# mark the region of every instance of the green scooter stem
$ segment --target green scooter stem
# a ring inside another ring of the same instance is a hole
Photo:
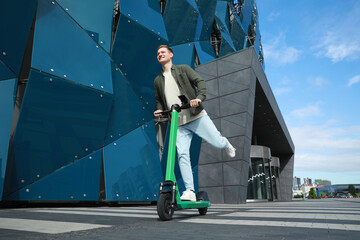
[[[176,182],[175,169],[175,164],[176,144],[177,134],[178,120],[179,112],[174,108],[172,108],[172,113],[170,129],[169,143],[168,148],[167,165],[165,179],[167,181],[171,181]],[[185,201],[181,201],[180,196],[178,189],[178,187],[176,184],[176,193],[177,191],[176,198],[177,206],[179,209],[190,208],[201,208],[210,207],[210,204],[211,205],[209,201],[201,201],[193,202]]]
[[[178,112],[174,107],[172,110],[172,118],[170,128],[170,133],[168,149],[167,164],[165,179],[167,181],[169,180],[175,182],[176,178],[174,172],[175,168],[175,164],[176,144],[177,133],[178,117],[179,113]]]

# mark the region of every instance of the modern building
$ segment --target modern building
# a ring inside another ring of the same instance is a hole
[[[321,186],[326,186],[331,185],[331,181],[330,180],[322,179],[315,179],[315,183],[318,187]]]
[[[291,199],[294,159],[294,145],[266,77],[259,25],[259,19],[255,0],[238,1],[226,0],[76,0],[20,0],[16,1],[2,1],[0,9],[0,28],[2,35],[0,42],[0,201],[63,202],[91,201],[96,202],[152,202],[157,200],[158,186],[163,179],[165,161],[161,161],[166,153],[166,122],[152,119],[155,104],[153,80],[162,69],[156,60],[156,47],[161,44],[170,45],[175,53],[174,64],[189,64],[207,81],[208,98],[204,105],[217,126],[237,149],[236,159],[228,159],[223,152],[214,150],[197,138],[192,141],[191,152],[197,189],[208,191],[211,201],[217,203],[244,203],[247,199],[258,200],[284,200]],[[178,183],[181,189],[182,180],[177,168]]]
[[[301,190],[301,178],[297,177],[298,176],[294,176],[293,181],[293,190]]]
[[[308,177],[303,179],[304,181],[304,185],[312,185],[313,183],[311,178]]]
[[[326,196],[333,197],[345,197],[350,196],[350,185],[354,185],[353,186],[355,190],[355,194],[359,197],[360,197],[360,184],[336,184],[332,185],[327,185],[321,186],[317,189],[319,189],[319,195],[322,197],[326,195]]]

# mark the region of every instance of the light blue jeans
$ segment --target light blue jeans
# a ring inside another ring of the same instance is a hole
[[[178,127],[177,134],[177,141],[176,143],[178,156],[178,160],[181,173],[186,189],[187,190],[194,190],[194,187],[192,169],[190,159],[190,147],[192,138],[194,133],[196,134],[211,145],[216,148],[222,149],[230,146],[229,141],[224,137],[223,137],[207,114],[191,122]]]

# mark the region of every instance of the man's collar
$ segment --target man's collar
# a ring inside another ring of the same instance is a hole
[[[175,70],[175,65],[173,64],[172,63],[171,70]],[[162,69],[161,75],[164,76],[164,71]]]

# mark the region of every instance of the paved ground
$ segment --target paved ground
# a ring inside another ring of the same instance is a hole
[[[69,239],[73,240],[82,239],[130,239],[242,239],[246,240],[269,239],[288,240],[329,239],[339,240],[360,238],[360,200],[352,199],[322,199],[318,200],[312,200],[285,202],[250,203],[242,205],[213,205],[206,216],[199,216],[197,211],[193,210],[179,211],[175,212],[173,221],[163,222],[158,219],[155,206],[115,207],[38,208],[0,209],[0,240],[15,239]]]

